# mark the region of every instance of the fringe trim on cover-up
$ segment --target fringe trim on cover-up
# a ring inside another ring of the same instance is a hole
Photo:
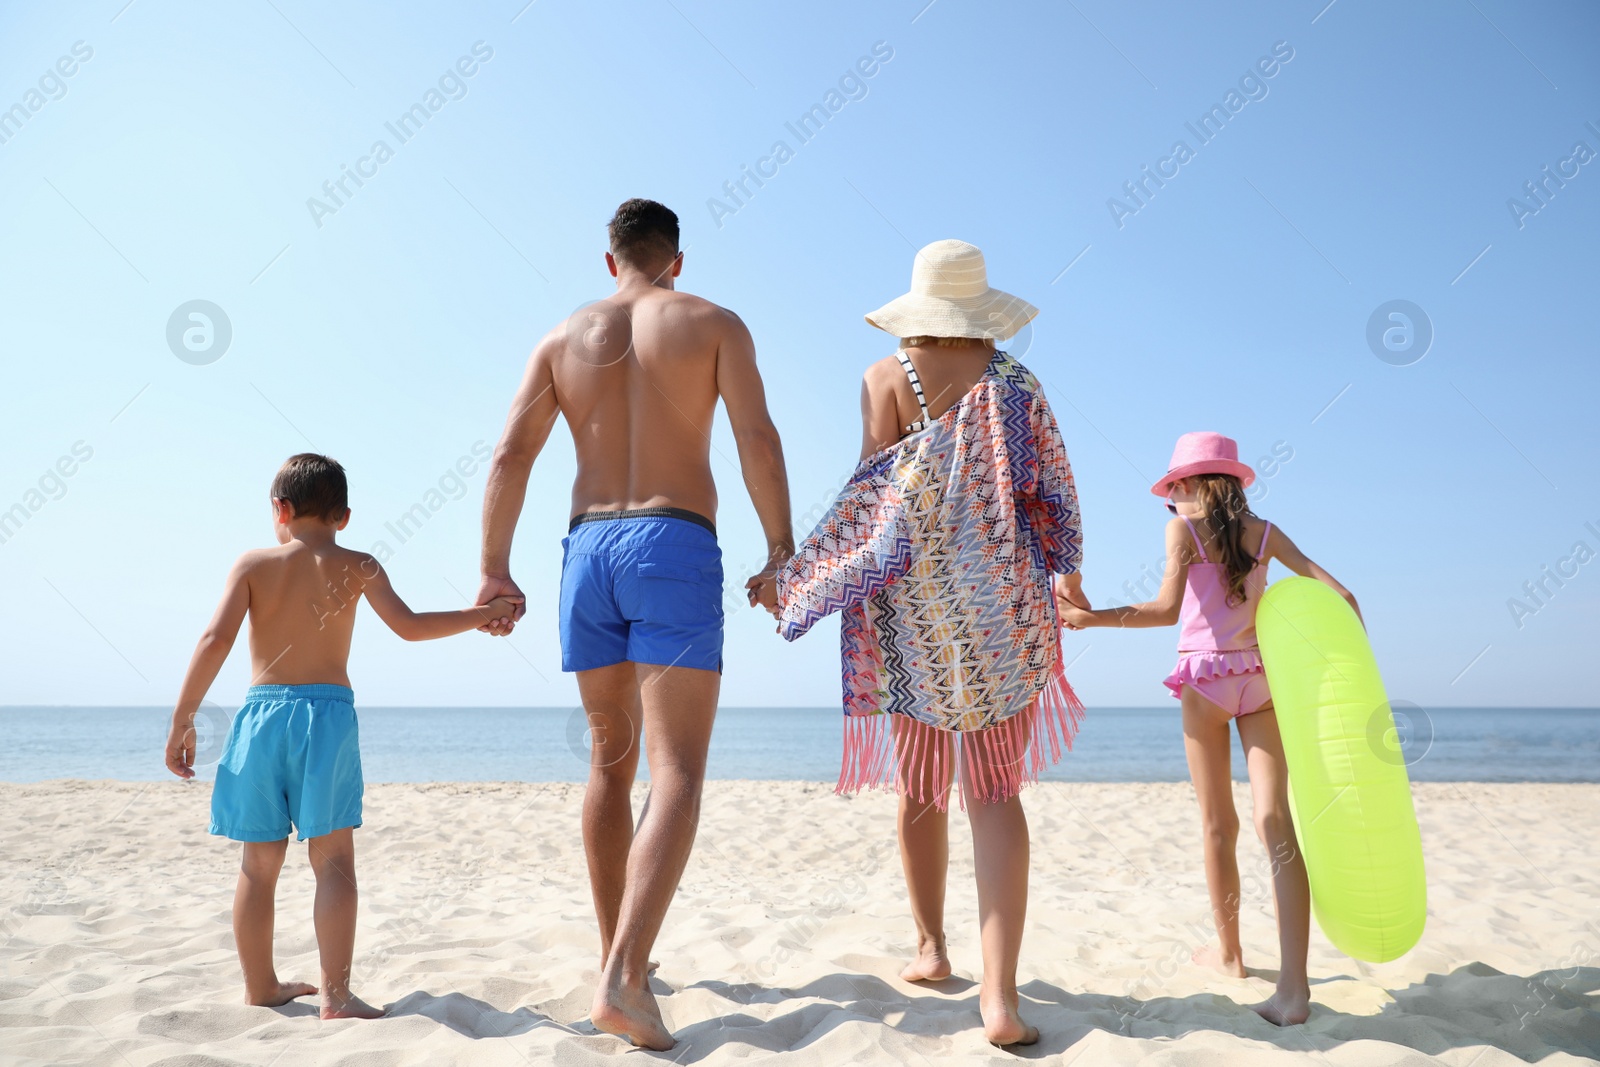
[[[1086,710],[1066,679],[1061,659],[1044,688],[1026,710],[985,729],[965,732],[936,728],[904,714],[845,715],[843,760],[836,794],[881,788],[931,802],[941,811],[947,810],[950,792],[957,792],[964,810],[967,795],[983,803],[1002,802],[1020,794],[1023,787],[1036,782],[1044,766],[1057,764],[1072,744]]]

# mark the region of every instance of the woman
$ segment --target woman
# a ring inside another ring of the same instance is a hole
[[[1037,315],[1033,305],[988,286],[983,254],[971,244],[945,239],[922,248],[913,264],[912,291],[865,317],[901,341],[897,354],[870,367],[863,378],[863,459],[840,497],[772,583],[753,579],[751,596],[775,611],[783,637],[793,641],[828,613],[840,610],[846,735],[839,791],[892,787],[899,795],[899,840],[918,938],[917,956],[901,974],[907,980],[938,980],[950,974],[942,917],[948,855],[948,796],[957,783],[972,826],[984,965],[980,1004],[986,1036],[996,1044],[1031,1044],[1039,1034],[1019,1016],[1016,973],[1027,900],[1030,840],[1018,792],[1072,741],[1083,709],[1064,677],[1051,573],[1064,600],[1087,607],[1081,592],[1079,506],[1063,443],[1038,380],[997,346]]]

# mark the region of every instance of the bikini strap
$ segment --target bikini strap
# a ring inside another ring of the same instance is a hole
[[[1264,530],[1259,549],[1255,556],[1255,560],[1259,561],[1265,553],[1271,528],[1271,523],[1267,520]]]
[[[1192,522],[1187,516],[1181,516],[1188,527],[1200,556],[1203,563],[1208,563],[1210,562],[1197,531]]]
[[[912,362],[904,350],[896,350],[896,356],[915,394],[921,414],[921,420],[905,426],[903,433],[909,434],[918,432],[928,427],[932,421],[926,404],[922,385]]]

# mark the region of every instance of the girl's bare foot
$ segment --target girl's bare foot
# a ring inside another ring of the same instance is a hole
[[[1242,979],[1248,976],[1241,957],[1237,955],[1231,957],[1225,956],[1221,948],[1215,945],[1208,945],[1195,951],[1190,959],[1194,964],[1212,969],[1230,977]]]
[[[589,1019],[597,1029],[623,1038],[636,1046],[659,1051],[669,1050],[675,1046],[675,1040],[665,1026],[653,995],[646,987],[633,988],[621,983],[611,984],[602,979],[602,985],[597,989]]]
[[[1022,1020],[1018,1008],[1018,998],[1014,989],[1007,994],[992,993],[986,989],[980,992],[980,1009],[984,1025],[985,1037],[995,1046],[1030,1045],[1038,1041],[1040,1031]]]
[[[303,982],[279,982],[258,995],[246,990],[246,1004],[258,1006],[278,1007],[302,996],[315,995],[318,991],[317,987]]]
[[[947,952],[947,947],[942,939],[934,940],[930,939],[919,944],[917,956],[905,966],[900,974],[901,979],[907,981],[935,981],[949,977],[952,971]]]
[[[325,993],[322,998],[320,1017],[325,1020],[347,1018],[372,1019],[383,1017],[386,1013],[386,1009],[377,1008],[366,1003],[346,990],[342,995],[330,993]]]
[[[1279,988],[1272,997],[1265,1001],[1251,1006],[1252,1010],[1268,1021],[1278,1026],[1297,1025],[1305,1022],[1309,1016],[1309,989],[1303,986],[1298,989],[1289,991]]]

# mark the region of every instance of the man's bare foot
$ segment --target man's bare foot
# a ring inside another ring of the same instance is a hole
[[[347,1018],[372,1019],[383,1017],[386,1013],[386,1009],[377,1008],[366,1003],[346,990],[342,995],[329,993],[325,993],[322,998],[320,1017],[325,1020]]]
[[[919,945],[917,956],[903,968],[900,974],[901,979],[907,981],[935,981],[949,977],[952,971],[948,958],[947,947],[943,941],[929,941]]]
[[[299,997],[318,994],[318,987],[302,982],[278,982],[275,988],[271,988],[259,995],[246,991],[246,1004],[273,1007],[281,1006]]]
[[[1249,977],[1240,956],[1226,957],[1219,946],[1209,945],[1196,950],[1190,959],[1194,964],[1215,970],[1227,976],[1240,979]]]
[[[980,992],[980,1009],[984,1025],[985,1037],[995,1046],[1028,1045],[1036,1043],[1039,1038],[1039,1031],[1020,1017],[1017,994],[1014,989],[1007,995],[992,993],[985,989]]]
[[[1252,1010],[1268,1021],[1278,1026],[1297,1025],[1305,1022],[1309,1016],[1309,989],[1303,987],[1297,991],[1287,992],[1280,988],[1272,997],[1265,1001],[1251,1006]]]
[[[675,1040],[665,1026],[654,997],[646,987],[633,988],[619,983],[613,986],[602,977],[602,985],[597,989],[589,1019],[597,1029],[623,1038],[636,1046],[659,1051],[670,1050],[675,1044]]]

